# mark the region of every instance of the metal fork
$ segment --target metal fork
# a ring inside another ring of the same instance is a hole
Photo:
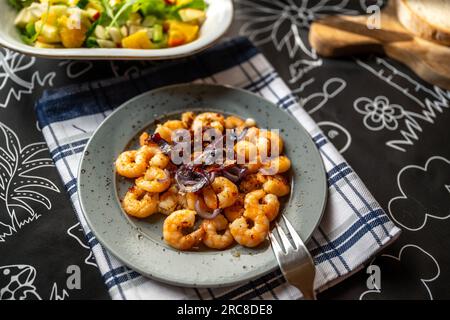
[[[311,300],[315,300],[316,296],[314,290],[315,268],[312,257],[300,237],[286,217],[282,215],[284,221],[293,241],[293,245],[279,224],[276,222],[276,228],[282,243],[282,247],[272,232],[269,233],[269,235],[273,251],[276,257],[281,270],[288,283],[296,287],[302,292],[304,299]]]

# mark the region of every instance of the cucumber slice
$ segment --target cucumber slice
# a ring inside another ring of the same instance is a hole
[[[91,48],[95,48],[99,46],[97,42],[97,39],[94,37],[88,37],[86,40],[86,47]]]
[[[156,49],[167,48],[168,46],[168,36],[167,34],[163,34],[162,40],[160,42],[156,43],[154,43],[154,48]]]
[[[158,24],[156,24],[153,26],[152,41],[155,42],[160,42],[163,38],[163,29],[162,25]]]
[[[150,16],[146,16],[143,21],[142,24],[145,27],[151,27],[156,23],[157,19],[155,16],[149,15]]]
[[[27,36],[32,37],[36,34],[36,30],[35,27],[34,22],[29,22],[25,27],[25,31]]]

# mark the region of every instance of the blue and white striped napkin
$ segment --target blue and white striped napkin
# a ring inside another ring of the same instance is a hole
[[[321,132],[315,122],[297,103],[290,90],[261,53],[246,38],[236,38],[190,58],[160,64],[143,71],[138,78],[116,78],[46,91],[36,106],[37,117],[47,143],[85,233],[105,282],[113,299],[206,299],[214,298],[227,299],[243,298],[282,299],[296,299],[301,297],[300,291],[286,284],[279,270],[263,276],[259,279],[235,287],[210,289],[193,289],[170,286],[146,278],[128,268],[101,246],[90,230],[80,208],[76,186],[78,164],[85,145],[94,131],[113,109],[134,96],[151,89],[169,84],[187,82],[227,84],[252,91],[277,104],[281,109],[294,115],[310,134],[320,150],[328,176],[329,190],[329,200],[322,222],[307,245],[313,255],[317,268],[315,286],[318,290],[322,290],[344,279],[361,268],[371,257],[390,243],[399,235],[400,231],[390,220],[356,174],[340,154]]]

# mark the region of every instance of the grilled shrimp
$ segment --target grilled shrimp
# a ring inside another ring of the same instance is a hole
[[[197,115],[194,119],[194,120],[192,124],[192,129],[196,132],[201,132],[204,128],[208,128],[210,127],[215,129],[219,131],[219,132],[223,132],[225,123],[224,117],[221,114],[212,112],[207,112]]]
[[[157,212],[158,206],[158,193],[148,193],[142,189],[136,186],[134,186],[129,189],[124,198],[122,202],[122,205],[126,213],[132,216],[139,218],[145,218]]]
[[[178,191],[176,185],[172,185],[168,190],[160,195],[159,200],[158,208],[159,212],[168,215],[177,210],[177,209],[180,205],[180,201]]]
[[[278,175],[269,176],[265,176],[259,175],[261,181],[263,181],[263,189],[266,193],[270,193],[280,197],[287,195],[290,191],[290,187],[285,177],[281,176],[283,175]]]
[[[245,176],[244,176],[239,185],[239,190],[244,193],[247,193],[261,188],[263,182],[259,180],[259,175],[257,174],[250,174]]]
[[[244,194],[239,194],[238,197],[232,206],[228,207],[224,209],[224,214],[228,221],[232,222],[243,215],[244,209]]]
[[[203,199],[205,203],[210,209],[214,209],[218,208],[219,203],[218,202],[218,198],[215,193],[215,192],[211,186],[207,186],[202,189]]]
[[[168,171],[157,167],[149,167],[145,173],[145,176],[140,178],[136,179],[135,184],[142,189],[149,192],[162,192],[170,187],[171,183],[170,175]]]
[[[192,210],[179,210],[174,212],[165,219],[163,227],[163,237],[166,242],[171,246],[177,249],[182,250],[188,250],[197,245],[201,242],[205,232],[203,228],[199,228],[189,234],[185,234],[186,230],[194,227],[196,215],[196,212]]]
[[[231,206],[236,200],[239,194],[237,186],[231,181],[224,177],[216,177],[212,183],[211,186],[217,196],[219,204],[219,208],[225,208]]]
[[[244,203],[245,209],[254,207],[258,207],[267,217],[271,222],[278,216],[280,205],[278,198],[272,194],[266,194],[265,190],[260,189],[251,192],[246,195]]]
[[[240,244],[247,247],[254,247],[262,243],[267,236],[268,235],[270,223],[267,217],[262,213],[260,209],[256,207],[252,207],[245,210],[243,216],[235,220],[231,223],[229,227],[231,233],[236,241]],[[249,225],[247,220],[251,220],[253,226]]]
[[[122,176],[129,178],[135,178],[143,175],[147,167],[147,163],[146,159],[142,154],[135,150],[127,151],[121,153],[117,159],[115,164],[117,172]]]
[[[224,249],[231,245],[234,241],[234,239],[230,232],[227,219],[223,215],[219,215],[212,219],[207,219],[203,220],[201,227],[205,230],[205,234],[203,238],[203,243],[207,246],[211,248],[218,249]]]
[[[166,155],[161,152],[158,152],[150,159],[149,164],[151,166],[157,167],[162,169],[166,168],[170,161],[170,158]]]
[[[155,130],[155,133],[157,133],[165,140],[170,143],[172,142],[172,131],[171,129],[160,124],[158,124]]]
[[[150,136],[149,135],[147,132],[143,132],[140,136],[139,138],[139,142],[140,146],[143,146],[148,144],[148,140]]]
[[[238,142],[237,142],[234,147],[237,159],[238,159],[238,163],[241,164],[245,163],[248,161],[249,163],[253,163],[257,162],[257,158],[258,152],[257,147],[252,143],[248,141],[242,140]]]
[[[268,160],[270,161],[265,162],[260,170],[261,173],[265,175],[274,175],[278,173],[283,173],[289,170],[291,166],[291,162],[288,157],[284,156],[278,156],[278,157]]]
[[[257,172],[261,168],[261,163],[258,156],[258,150],[256,146],[251,142],[244,140],[242,140],[235,144],[235,149],[237,161],[238,164],[243,164],[247,168],[248,172],[253,173]]]
[[[228,129],[232,129],[240,127],[242,127],[245,125],[245,121],[240,118],[236,116],[228,116],[225,120],[225,128]]]
[[[195,117],[195,113],[191,112],[184,112],[181,116],[181,120],[184,124],[186,128],[190,128],[192,124]]]
[[[186,129],[187,127],[183,121],[181,120],[167,120],[163,125],[163,126],[168,128],[173,131],[179,129]]]

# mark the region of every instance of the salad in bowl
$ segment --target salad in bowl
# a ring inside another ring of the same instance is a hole
[[[200,29],[206,18],[206,13],[208,5],[204,0],[8,0],[11,5],[18,10],[14,22],[19,31],[23,42],[37,48],[95,48],[158,49],[176,47],[192,42],[199,37]]]

